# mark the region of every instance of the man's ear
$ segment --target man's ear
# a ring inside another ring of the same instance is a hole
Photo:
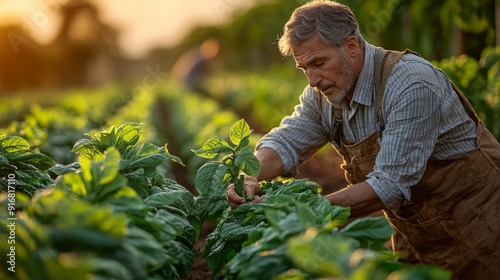
[[[354,36],[349,36],[344,43],[344,47],[347,55],[352,58],[356,57],[359,53],[360,46],[357,40]]]

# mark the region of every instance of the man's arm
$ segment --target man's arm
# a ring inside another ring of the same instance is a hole
[[[330,202],[333,205],[339,205],[345,207],[350,207],[351,211],[351,217],[354,218],[368,215],[372,213],[386,208],[372,188],[367,182],[362,182],[357,184],[352,185],[334,193],[325,196]]]
[[[267,180],[273,179],[281,175],[283,171],[283,165],[281,160],[277,153],[273,149],[267,148],[261,148],[263,149],[256,150],[254,154],[259,161],[261,167],[259,175],[257,178],[258,181]]]
[[[351,217],[357,217],[364,216],[385,208],[382,202],[368,183],[363,182],[351,186],[326,196],[332,205],[338,205],[351,208]],[[280,158],[274,150],[267,148],[263,148],[256,151],[255,155],[258,159],[261,165],[261,169],[258,178],[246,176],[244,186],[245,190],[250,197],[257,195],[259,192],[259,181],[273,179],[281,175],[283,170],[283,166]],[[243,198],[238,195],[235,190],[233,184],[227,188],[228,201],[232,208],[236,208],[240,205],[246,202]],[[259,202],[262,198],[256,198],[255,202]]]

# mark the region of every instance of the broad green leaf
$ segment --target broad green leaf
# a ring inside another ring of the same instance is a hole
[[[251,131],[248,124],[246,123],[244,119],[241,119],[235,123],[230,129],[229,135],[231,143],[235,144],[233,145],[238,145],[243,139],[251,133]]]
[[[99,132],[91,133],[84,134],[90,137],[94,140],[95,144],[99,144],[103,147],[107,148],[108,147],[114,146],[116,142],[116,126],[113,125],[107,129]]]
[[[265,209],[264,213],[266,218],[270,225],[274,227],[276,230],[281,231],[282,229],[281,224],[280,226],[280,221],[286,217],[287,215],[287,213],[286,213],[281,210],[277,209],[269,208],[270,209]]]
[[[371,217],[361,218],[354,221],[345,227],[340,231],[341,234],[355,239],[360,242],[360,245],[364,248],[372,248],[377,250],[381,249],[386,241],[389,240],[394,231],[385,217],[381,216],[382,217]]]
[[[297,203],[297,209],[296,211],[299,222],[307,227],[315,225],[317,222],[318,218],[311,208],[306,205],[302,203]]]
[[[262,214],[264,213],[264,208],[262,204],[267,198],[266,196],[265,199],[260,203],[246,203],[239,206],[238,208],[231,210],[231,214],[234,219],[240,223],[240,224],[245,225],[249,224],[254,216],[258,216],[259,222],[265,220],[265,218]]]
[[[166,244],[165,248],[169,254],[173,256],[177,256],[174,265],[177,270],[179,275],[178,279],[184,279],[188,276],[192,269],[193,265],[195,261],[195,255],[194,251],[191,247],[191,245],[187,246],[181,242],[173,241]],[[174,279],[174,277],[166,277],[169,279]]]
[[[105,159],[100,165],[101,165],[99,169],[100,171],[98,175],[99,179],[98,183],[102,185],[107,184],[111,182],[116,178],[119,173],[119,169],[120,153],[114,148],[110,148],[106,150]],[[98,174],[93,174],[96,175]]]
[[[211,162],[202,166],[197,172],[194,184],[197,190],[200,195],[209,195],[214,194],[216,190],[221,188],[222,182],[227,170],[227,166],[221,163],[217,162]]]
[[[70,191],[80,196],[86,196],[87,194],[87,189],[81,175],[79,174],[74,173],[70,173],[60,177],[56,180],[56,188],[61,188],[65,190]]]
[[[16,190],[21,190],[26,192],[26,193],[31,195],[38,190],[47,188],[53,184],[53,181],[47,173],[43,171],[35,170],[15,170],[14,172],[16,176]]]
[[[143,123],[124,123],[117,129],[116,136],[116,146],[119,151],[123,153],[127,148],[136,144],[140,138],[142,131]]]
[[[242,174],[240,174],[238,178],[238,179],[233,181],[235,188],[236,193],[240,196],[246,199],[248,198],[246,192],[244,188],[244,175]],[[234,173],[236,173],[235,171]]]
[[[75,144],[72,149],[72,152],[87,158],[90,159],[95,155],[101,153],[101,152],[96,146],[94,141],[89,139],[79,139]]]
[[[148,183],[147,177],[143,168],[141,168],[134,170],[134,171],[123,174],[128,180],[129,181],[129,185],[137,192],[137,194],[143,198],[146,198],[150,193],[150,186]]]
[[[241,241],[245,239],[251,231],[252,232],[255,228],[255,226],[251,225],[245,226],[241,226],[240,224],[233,222],[229,222],[231,223],[226,223],[223,225],[220,233],[221,237],[227,240],[237,240]],[[240,244],[239,241],[238,244]]]
[[[248,146],[250,142],[250,134],[246,135],[248,136],[243,137],[236,147],[234,149],[235,151],[239,151],[243,150],[248,147]]]
[[[331,226],[334,227],[342,225],[346,223],[350,215],[350,208],[346,207],[338,206],[332,206],[331,216],[330,218],[332,222]]]
[[[135,158],[138,158],[154,154],[158,153],[160,150],[160,148],[152,143],[146,142],[136,147],[138,148],[136,151]]]
[[[149,213],[148,215],[144,217],[144,220],[137,223],[141,228],[154,236],[159,242],[163,243],[162,245],[175,239],[181,235],[185,227],[190,226],[188,222],[182,217],[165,210],[166,209],[160,209],[153,214]]]
[[[79,162],[75,162],[67,165],[57,164],[48,169],[50,171],[58,175],[63,175],[69,173],[75,172],[80,169],[81,166]]]
[[[243,172],[251,176],[257,177],[259,175],[260,169],[260,163],[256,157],[254,155],[252,151],[248,150],[242,150],[236,157],[235,162],[234,164],[240,168]]]
[[[206,259],[207,257],[207,263],[212,273],[216,274],[222,269],[226,262],[232,258],[236,253],[231,246],[225,246],[227,241],[222,239],[218,239],[214,246],[210,247],[210,254],[207,254]],[[206,251],[206,249],[202,255],[203,258]]]
[[[121,168],[125,170],[133,170],[139,168],[147,168],[151,169],[151,168],[155,169],[158,165],[162,164],[169,157],[165,154],[159,153],[155,154],[154,154],[146,156],[140,157],[132,162],[130,162],[127,164],[122,164]]]
[[[261,252],[262,246],[260,243],[254,243],[247,246],[238,252],[233,256],[232,255],[228,265],[223,273],[224,275],[229,274],[233,275],[233,279],[246,279],[241,275],[237,276],[238,273],[245,273],[248,267],[252,265],[252,261],[257,254],[258,256]],[[213,273],[217,273],[219,272],[213,269]],[[227,248],[231,248],[231,246],[224,246]],[[267,279],[272,279],[271,277]],[[210,258],[207,259],[210,261]],[[226,262],[229,260],[225,260]]]
[[[148,206],[155,207],[161,207],[175,203],[177,200],[181,198],[183,194],[180,192],[159,192],[161,193],[156,193],[151,195],[147,197],[144,201]]]
[[[224,211],[228,209],[229,205],[225,197],[225,188],[221,188],[217,195],[214,195],[209,202],[208,207],[208,211],[207,216],[210,217],[220,217]]]
[[[30,144],[24,139],[20,137],[16,136],[9,136],[0,140],[0,150],[2,154],[8,158],[9,158],[13,155],[17,155],[23,153],[30,152]]]
[[[165,182],[168,180],[164,180],[164,186],[162,192],[173,193],[175,193],[174,197],[178,193],[180,193],[180,199],[176,201],[175,205],[179,208],[185,210],[187,211],[185,212],[192,212],[191,210],[195,208],[195,198],[193,194],[183,186],[172,180],[172,182]]]
[[[93,178],[92,170],[91,168],[92,162],[90,158],[84,157],[80,157],[79,160],[81,167],[82,173],[82,177],[84,180],[84,181],[89,183],[92,182]]]
[[[346,276],[349,270],[349,261],[355,249],[353,243],[348,239],[339,237],[333,233],[325,234],[318,234],[317,228],[309,228],[303,235],[290,238],[287,243],[288,247],[288,254],[296,265],[303,270],[312,274],[325,277],[331,277]]]
[[[219,154],[232,151],[232,150],[227,142],[221,138],[215,137],[208,140],[203,144],[201,149],[195,150],[190,150],[193,152],[198,156],[204,158],[212,158],[218,155]]]
[[[48,169],[54,165],[54,163],[52,159],[46,155],[41,153],[34,153],[30,151],[31,152],[26,152],[22,154],[15,155],[11,157],[10,158],[10,162],[12,165],[16,165],[18,163],[22,163],[26,165],[32,166],[35,169],[45,170]]]
[[[95,190],[95,195],[96,193],[95,199],[90,201],[94,203],[102,203],[109,202],[113,201],[113,198],[119,193],[121,189],[127,186],[127,182],[128,182],[126,178],[120,174],[114,178],[113,179],[113,180],[106,184],[99,185]]]
[[[259,254],[254,254],[252,259],[246,266],[244,270],[240,270],[238,274],[238,279],[253,280],[270,279],[274,279],[275,276],[293,267],[293,265],[290,261],[285,254],[284,245],[283,247],[270,251],[264,251]],[[236,270],[239,270],[236,265]]]
[[[174,162],[175,162],[184,166],[184,164],[180,158],[169,153],[168,149],[167,148],[167,144],[165,144],[163,148],[165,153],[167,154],[169,159]]]
[[[293,200],[294,202],[294,197],[293,195],[279,194],[266,194],[266,195],[260,204],[263,206],[274,207],[279,204],[284,205],[291,204]]]
[[[306,184],[307,180],[308,179],[295,179],[297,180],[292,180],[284,184],[277,189],[275,193],[278,194],[295,194]]]
[[[37,217],[46,223],[54,226],[59,229],[94,229],[108,234],[118,238],[123,238],[127,233],[127,219],[125,215],[114,213],[110,207],[92,204],[82,200],[77,196],[67,191],[55,188],[43,193],[35,198],[33,206],[26,210],[28,215]],[[76,174],[67,174],[71,176]]]
[[[150,271],[157,270],[168,262],[172,262],[175,261],[175,256],[171,256],[164,250],[162,245],[156,240],[152,234],[148,232],[137,227],[131,227],[129,234],[126,239],[126,243],[125,245],[127,250],[141,265],[141,266],[146,268]]]

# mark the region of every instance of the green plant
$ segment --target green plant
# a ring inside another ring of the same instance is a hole
[[[168,154],[166,150],[148,143],[138,144],[141,124],[125,124],[117,128],[112,127],[99,133],[91,134],[94,138],[81,140],[76,148],[85,155],[80,157],[79,162],[68,165],[55,165],[49,170],[60,175],[51,186],[35,194],[32,199],[18,192],[15,208],[8,214],[1,212],[0,238],[7,240],[12,234],[12,224],[6,223],[8,217],[15,220],[15,275],[3,268],[0,272],[0,278],[10,279],[13,274],[16,279],[34,279],[33,271],[42,279],[88,279],[89,276],[102,279],[182,279],[187,276],[194,262],[194,245],[201,230],[193,194],[172,180],[161,175],[154,170],[165,159],[181,160]],[[4,154],[13,155],[19,145],[25,153],[27,144],[16,137],[5,140]],[[7,209],[12,203],[11,195],[5,192],[0,195],[0,204]],[[0,246],[2,264],[7,262],[12,247]],[[130,176],[139,169],[144,176]],[[136,182],[140,186],[132,187]]]
[[[130,241],[134,249],[131,253],[138,259],[136,266],[140,264],[145,273],[140,278],[151,273],[177,278],[186,276],[194,260],[193,246],[199,234],[198,223],[191,224],[196,214],[193,195],[173,181],[164,178],[159,186],[152,186],[147,196],[143,199],[133,188],[128,186],[131,182],[121,172],[119,163],[123,161],[115,147],[110,147],[102,154],[94,155],[92,160],[84,157],[80,158],[81,172],[64,174],[56,182],[56,188],[65,190],[92,204],[98,204],[111,205],[115,212],[126,214],[128,225],[131,235],[127,235],[126,242]],[[134,273],[142,271],[136,267]],[[130,264],[126,267],[134,268]],[[176,258],[179,254],[182,258]]]
[[[241,160],[237,160],[239,155],[243,158],[252,153],[246,147],[245,141],[251,132],[244,120],[240,120],[229,130],[232,146],[220,138],[212,138],[206,141],[201,149],[193,150],[196,154],[204,157],[213,158],[218,155],[225,155],[219,160],[205,164],[199,171],[195,183],[201,194],[198,200],[201,211],[208,211],[216,220],[216,228],[208,237],[201,257],[206,258],[214,279],[318,279],[324,277],[340,277],[344,279],[385,279],[394,272],[403,275],[416,275],[420,277],[415,279],[450,279],[449,273],[437,267],[412,267],[400,264],[395,261],[396,256],[386,248],[385,244],[394,232],[384,217],[358,219],[346,225],[350,212],[349,208],[333,205],[320,194],[321,187],[308,179],[262,182],[260,192],[265,198],[259,203],[245,203],[232,211],[225,200],[225,190],[230,182],[242,189],[242,177],[237,175],[241,171],[256,176],[259,170],[258,161],[255,157],[250,157],[251,168]]]
[[[469,56],[465,55],[442,60],[438,62],[433,63],[442,69],[458,87],[468,99],[478,115],[496,138],[500,140],[500,127],[497,123],[500,118],[500,47],[494,48],[486,48],[483,52],[479,61]]]
[[[154,186],[158,187],[162,185],[163,181],[163,177],[156,169],[167,160],[173,161],[179,164],[183,164],[181,160],[177,157],[169,154],[166,143],[163,147],[159,147],[149,142],[138,144],[142,131],[143,123],[125,123],[117,127],[113,126],[98,132],[88,133],[84,134],[89,137],[78,140],[73,147],[73,151],[85,158],[90,159],[103,154],[109,148],[114,146],[121,156],[119,163],[119,170],[127,179],[132,188],[142,197],[146,197],[151,194],[151,188]]]
[[[260,165],[257,158],[253,155],[252,151],[245,149],[249,144],[249,139],[251,131],[244,119],[240,119],[230,128],[229,135],[230,143],[219,137],[212,137],[204,143],[200,149],[192,150],[195,154],[203,158],[213,158],[217,156],[223,156],[223,158],[217,161],[213,161],[205,164],[198,170],[195,181],[195,186],[200,195],[197,202],[203,218],[217,216],[228,206],[224,196],[226,187],[230,184],[235,184],[235,188],[237,193],[248,200],[254,199],[247,197],[243,187],[243,176],[240,171],[252,176],[257,176],[260,171]]]
[[[55,164],[52,159],[44,154],[32,151],[29,143],[23,138],[16,136],[8,136],[2,135],[0,138],[0,180],[0,189],[6,192],[10,192],[12,187],[17,191],[23,192],[31,196],[38,190],[46,188],[54,182],[46,171]]]

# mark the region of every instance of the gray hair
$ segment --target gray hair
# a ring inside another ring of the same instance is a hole
[[[279,40],[278,44],[280,52],[285,56],[292,56],[292,48],[299,45],[310,38],[316,32],[320,37],[324,43],[332,46],[342,51],[341,47],[347,38],[351,36],[355,37],[360,45],[364,45],[364,40],[359,31],[359,26],[354,15],[348,6],[333,1],[325,0],[314,0],[299,7],[293,12],[289,20],[285,25],[284,29],[284,33]]]

